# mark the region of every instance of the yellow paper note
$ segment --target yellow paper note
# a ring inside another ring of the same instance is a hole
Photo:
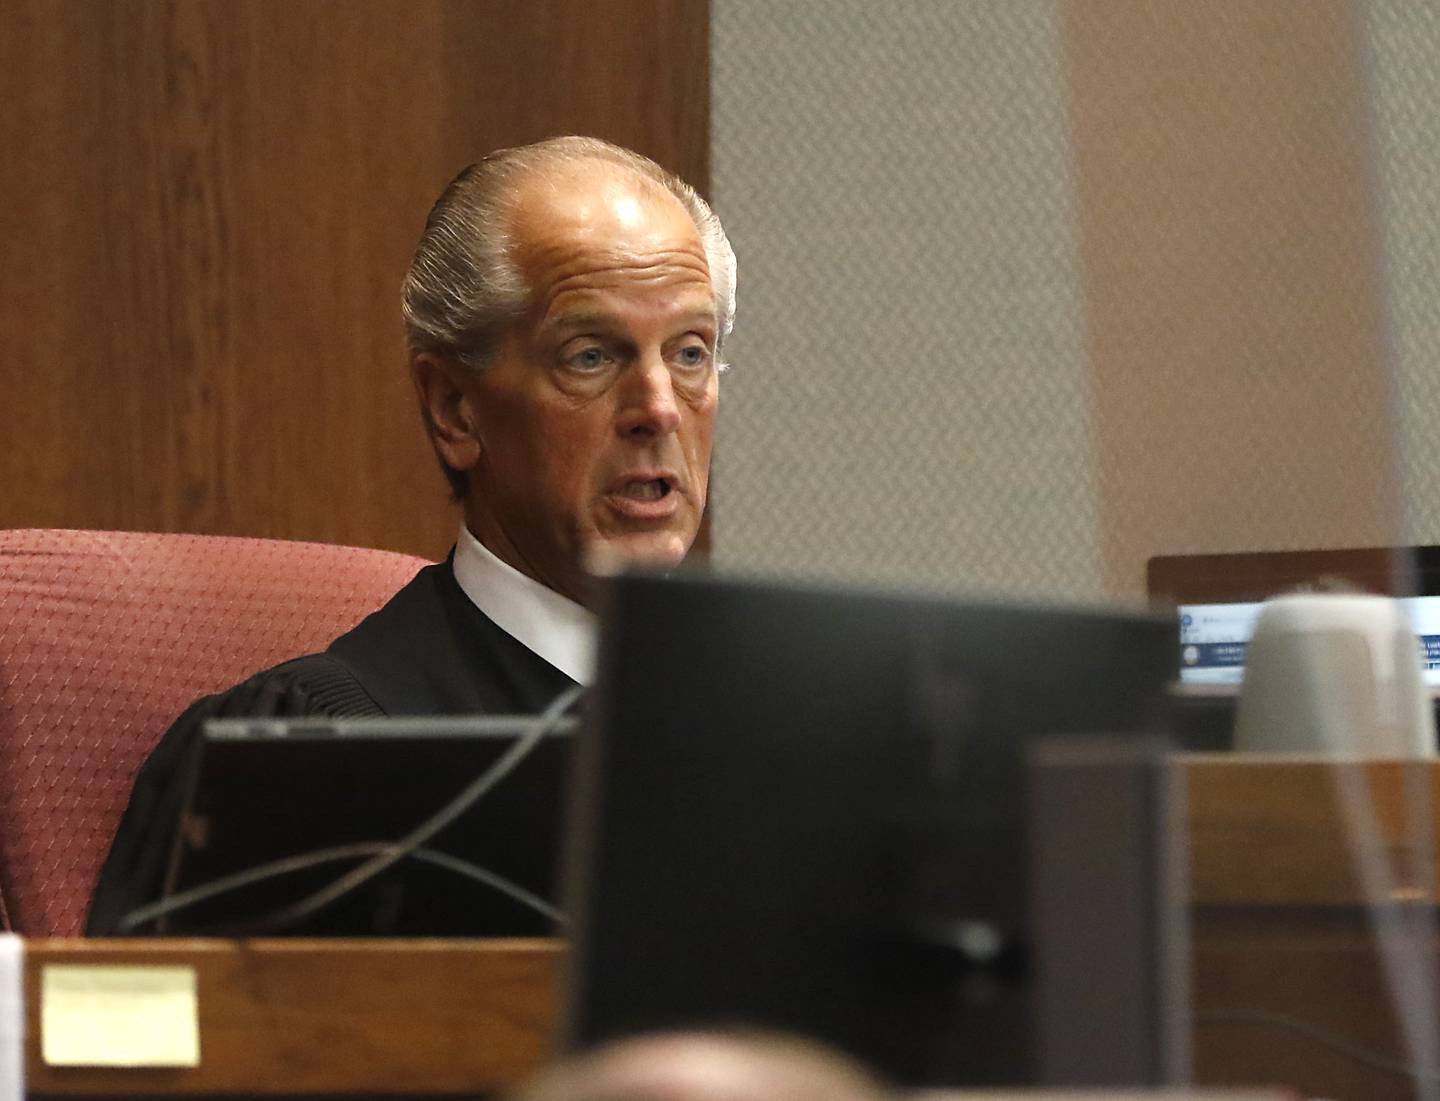
[[[199,1038],[196,976],[193,968],[182,966],[84,965],[47,965],[42,972],[41,1007],[42,1056],[47,1066],[192,1067],[199,1066]]]

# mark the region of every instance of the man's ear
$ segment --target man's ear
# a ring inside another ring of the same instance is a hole
[[[479,460],[482,449],[472,409],[472,399],[466,387],[462,385],[463,369],[429,353],[420,353],[411,360],[411,372],[421,412],[431,436],[434,447],[444,463],[457,471],[469,471]]]

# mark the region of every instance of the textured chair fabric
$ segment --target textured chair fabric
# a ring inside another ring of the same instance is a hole
[[[427,563],[407,555],[341,546],[215,536],[49,530],[0,530],[0,915],[24,935],[71,936],[81,933],[89,898],[140,763],[174,718],[197,696],[219,690],[271,664],[321,648],[379,606]]]

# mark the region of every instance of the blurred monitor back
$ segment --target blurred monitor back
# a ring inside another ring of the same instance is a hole
[[[649,1029],[740,1024],[795,1030],[837,1044],[908,1083],[942,1085],[1032,1080],[1025,786],[1025,747],[1038,736],[1151,734],[1165,731],[1174,657],[1174,621],[1164,616],[1014,606],[690,578],[671,580],[631,576],[614,581],[605,613],[599,675],[578,746],[569,895],[575,923],[575,956],[566,1022],[568,1042],[582,1046]]]
[[[209,721],[189,767],[186,808],[172,858],[171,895],[262,865],[317,851],[396,842],[453,799],[515,743],[523,719],[437,717],[366,719],[241,719]],[[570,736],[549,734],[493,789],[425,845],[421,858],[408,857],[302,922],[267,931],[279,935],[549,935],[555,931],[552,920],[465,872],[476,867],[498,875],[547,900],[553,900]],[[326,886],[366,858],[358,853],[261,881],[175,913],[158,927],[166,933],[244,934],[266,917]]]

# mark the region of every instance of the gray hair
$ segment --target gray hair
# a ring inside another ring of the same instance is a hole
[[[717,335],[715,353],[719,371],[725,369],[722,346],[733,326],[736,291],[736,257],[718,217],[690,185],[642,155],[596,138],[563,136],[520,147],[498,150],[462,170],[448,185],[431,210],[402,289],[402,309],[410,358],[426,352],[476,371],[487,365],[507,327],[523,314],[530,293],[511,258],[511,214],[520,177],[534,170],[589,161],[619,166],[655,184],[678,200],[694,223],[706,255],[715,304]],[[463,499],[468,487],[467,473],[451,468],[437,450],[437,456],[456,500]],[[422,404],[422,413],[433,442],[434,426]]]
[[[660,186],[681,203],[694,224],[706,254],[715,301],[718,363],[722,343],[733,327],[736,279],[735,256],[719,219],[695,189],[648,158],[597,138],[565,136],[495,152],[462,170],[446,188],[430,212],[403,287],[402,307],[410,356],[428,352],[478,370],[489,361],[504,330],[524,311],[529,292],[511,259],[510,219],[518,178],[532,171],[552,166],[593,161],[619,166]]]

